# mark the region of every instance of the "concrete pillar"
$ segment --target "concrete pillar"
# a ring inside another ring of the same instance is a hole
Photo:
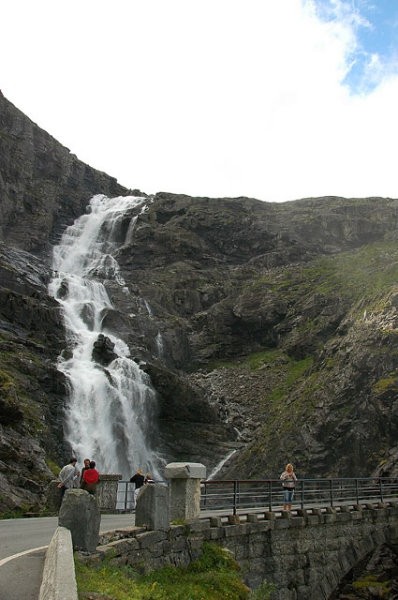
[[[101,512],[114,512],[116,508],[117,500],[118,481],[122,479],[122,474],[100,474],[100,480],[96,490],[96,499]]]
[[[170,463],[165,467],[165,478],[170,480],[169,490],[170,506],[170,517],[171,521],[179,519],[188,520],[200,517],[200,501],[201,491],[200,486],[201,480],[206,478],[206,467],[200,463],[192,463],[176,462]]]

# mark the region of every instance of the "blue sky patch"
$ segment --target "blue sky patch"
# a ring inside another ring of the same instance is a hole
[[[322,19],[328,21],[339,20],[351,27],[356,39],[356,45],[349,57],[349,69],[343,83],[349,87],[353,93],[367,93],[376,88],[385,76],[398,73],[398,0],[316,0],[317,15]]]

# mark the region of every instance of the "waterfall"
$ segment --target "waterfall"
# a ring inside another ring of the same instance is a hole
[[[159,330],[155,338],[156,351],[157,355],[159,358],[163,358],[164,354],[164,346],[162,333]],[[154,314],[152,308],[146,299],[142,299],[142,304],[151,320],[155,319],[154,318]]]
[[[234,449],[228,453],[215,467],[207,478],[208,480],[215,479],[215,476],[220,472],[222,468],[226,463],[237,451],[237,449]]]
[[[158,332],[156,336],[155,342],[156,342],[157,353],[159,358],[162,358],[164,354],[164,350],[163,339],[161,332]]]
[[[148,439],[153,423],[156,400],[149,378],[129,356],[129,350],[125,342],[110,332],[102,329],[102,321],[107,312],[113,309],[103,281],[112,280],[122,287],[124,292],[128,292],[113,253],[126,242],[126,235],[130,237],[136,220],[123,237],[123,226],[129,211],[145,210],[146,199],[132,196],[112,198],[98,195],[92,198],[89,212],[76,220],[74,224],[66,229],[58,246],[54,247],[53,254],[54,276],[49,286],[49,292],[61,305],[65,323],[68,351],[58,358],[58,367],[64,374],[68,383],[69,395],[65,417],[65,438],[81,464],[85,457],[95,460],[100,471],[108,473],[120,473],[127,479],[139,467],[157,476],[161,459],[150,447]],[[117,356],[105,368],[92,359],[93,346],[101,332],[114,343],[113,351]]]

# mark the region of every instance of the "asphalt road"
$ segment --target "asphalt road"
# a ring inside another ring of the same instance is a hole
[[[44,517],[38,518],[0,520],[0,600],[38,600],[46,549],[53,535],[58,524],[58,517]],[[100,530],[102,532],[119,528],[129,527],[134,524],[134,514],[122,514],[120,515],[102,515]]]

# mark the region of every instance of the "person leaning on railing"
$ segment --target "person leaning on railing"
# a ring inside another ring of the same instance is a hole
[[[80,472],[76,465],[78,460],[74,457],[72,457],[67,465],[62,468],[58,476],[58,482],[57,486],[61,491],[61,498],[63,499],[66,490],[71,488],[77,487],[80,475]]]
[[[282,485],[284,489],[283,496],[283,511],[290,511],[291,509],[295,486],[297,478],[294,472],[293,465],[288,463],[285,468],[283,472],[280,476],[280,480],[282,481]]]

